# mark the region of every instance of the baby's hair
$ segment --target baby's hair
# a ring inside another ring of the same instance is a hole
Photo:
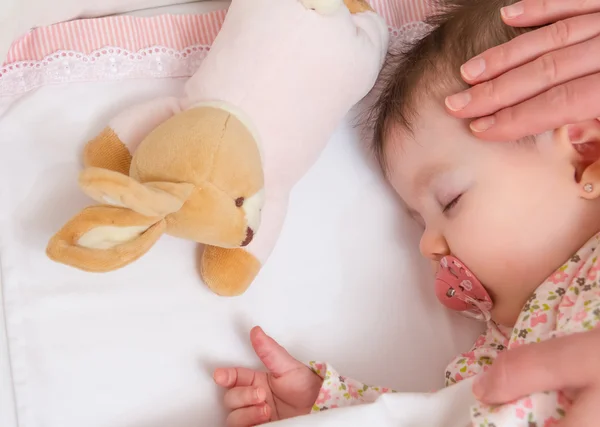
[[[380,94],[369,115],[373,133],[373,150],[383,170],[388,171],[385,156],[385,140],[391,124],[409,134],[413,131],[412,126],[417,114],[417,104],[425,97],[449,95],[451,91],[464,89],[469,86],[461,79],[460,66],[468,60],[490,48],[504,43],[532,29],[511,27],[501,20],[500,9],[518,0],[431,0],[436,12],[425,21],[432,29],[422,38],[411,44],[400,47],[399,50],[390,54],[383,69],[379,85]]]

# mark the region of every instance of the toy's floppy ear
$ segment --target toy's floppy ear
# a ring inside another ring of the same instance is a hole
[[[79,185],[86,194],[99,203],[128,208],[140,214],[150,217],[163,217],[169,214],[179,211],[194,189],[194,185],[189,183],[178,183],[162,182],[140,183],[127,175],[106,169],[92,167],[82,171],[79,178]]]
[[[108,206],[95,206],[85,209],[66,224],[50,241],[47,248],[47,255],[55,261],[87,271],[96,272],[105,272],[120,268],[134,261],[146,253],[166,230],[166,221],[160,217],[147,217],[127,209]]]

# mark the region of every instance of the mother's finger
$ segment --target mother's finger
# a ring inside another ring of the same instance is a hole
[[[496,79],[479,84],[465,91],[460,96],[470,96],[470,102],[461,110],[453,111],[453,115],[460,118],[466,118],[486,116],[504,108],[517,104],[535,96],[553,87],[577,78],[600,72],[600,35],[591,39],[575,45],[546,54],[522,66],[509,71]],[[449,97],[447,104],[448,108],[452,110],[455,97]],[[600,34],[600,25],[598,30]]]
[[[600,117],[600,73],[596,73],[555,87],[535,97],[514,106],[503,109],[492,116],[483,117],[472,122],[469,127],[477,137],[484,140],[497,141],[513,141],[530,135],[534,135],[558,128],[562,126]]]
[[[504,20],[507,24],[514,26],[537,26],[545,24],[569,17],[600,11],[600,0],[524,0],[501,9],[501,13]]]
[[[470,84],[476,84],[496,77],[514,68],[527,63],[549,52],[588,40],[600,34],[600,12],[576,17],[563,21],[558,21],[553,24],[521,35],[504,44],[491,48],[467,62],[461,68],[461,73],[465,81]],[[528,79],[533,80],[537,76],[531,75]]]
[[[226,423],[227,427],[248,427],[263,424],[270,421],[271,411],[268,405],[264,404],[264,405],[253,406],[239,409],[233,411],[227,416]]]
[[[561,390],[567,388],[574,388],[579,389],[600,381],[600,367],[598,363],[598,349],[600,345],[600,329],[589,332],[579,333],[546,341],[541,343],[525,345],[508,351],[502,354],[486,373],[477,379],[473,388],[473,392],[478,399],[489,404],[502,404],[533,393],[551,390]]]

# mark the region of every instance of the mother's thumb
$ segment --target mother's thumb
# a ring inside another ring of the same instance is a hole
[[[267,369],[275,376],[280,376],[291,370],[295,369],[304,365],[300,362],[292,357],[288,352],[273,339],[267,335],[260,327],[254,327],[250,334],[251,342],[255,352]]]

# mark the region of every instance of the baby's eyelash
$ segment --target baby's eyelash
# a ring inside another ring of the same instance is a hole
[[[443,208],[443,213],[447,213],[448,212],[455,207],[460,200],[462,196],[462,194],[461,194],[456,197],[449,203]]]

